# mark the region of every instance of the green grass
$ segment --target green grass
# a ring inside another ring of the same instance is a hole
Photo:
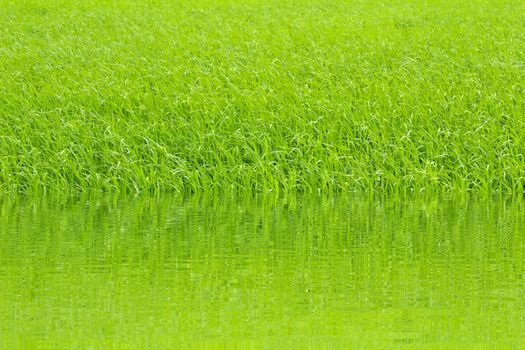
[[[52,1],[0,0],[0,191],[15,193],[97,191],[143,192],[242,192],[433,191],[524,192],[525,186],[525,4],[520,0],[428,1],[214,0],[148,1]]]

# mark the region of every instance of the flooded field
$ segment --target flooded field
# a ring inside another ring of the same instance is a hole
[[[449,198],[375,198],[347,195],[332,197],[257,198],[246,200],[206,197],[89,197],[64,200],[4,199],[0,203],[0,348],[93,348],[139,348],[162,349],[181,347],[298,348],[391,348],[406,344],[432,346],[521,346],[525,345],[525,204],[522,200]]]

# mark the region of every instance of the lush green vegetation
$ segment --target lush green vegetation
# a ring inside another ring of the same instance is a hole
[[[16,1],[0,0],[0,190],[8,193],[81,190],[152,191],[247,191],[321,191],[372,190],[382,192],[409,191],[496,191],[523,193],[525,186],[525,3],[519,0],[429,1],[268,1],[256,0],[108,1]]]

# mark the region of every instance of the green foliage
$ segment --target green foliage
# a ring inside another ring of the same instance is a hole
[[[518,0],[434,1],[264,1],[260,0],[104,1],[0,1],[0,191],[18,193],[97,191],[140,192],[296,192],[368,191],[387,192],[430,191],[466,191],[523,193],[525,186],[525,6]]]

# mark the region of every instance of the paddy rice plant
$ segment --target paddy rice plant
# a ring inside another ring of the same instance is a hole
[[[525,184],[525,2],[514,0],[435,1],[283,0],[190,0],[170,1],[95,0],[85,1],[0,0],[0,191],[14,193],[110,191],[123,192],[339,192],[343,191],[402,192],[466,191],[524,193]]]

